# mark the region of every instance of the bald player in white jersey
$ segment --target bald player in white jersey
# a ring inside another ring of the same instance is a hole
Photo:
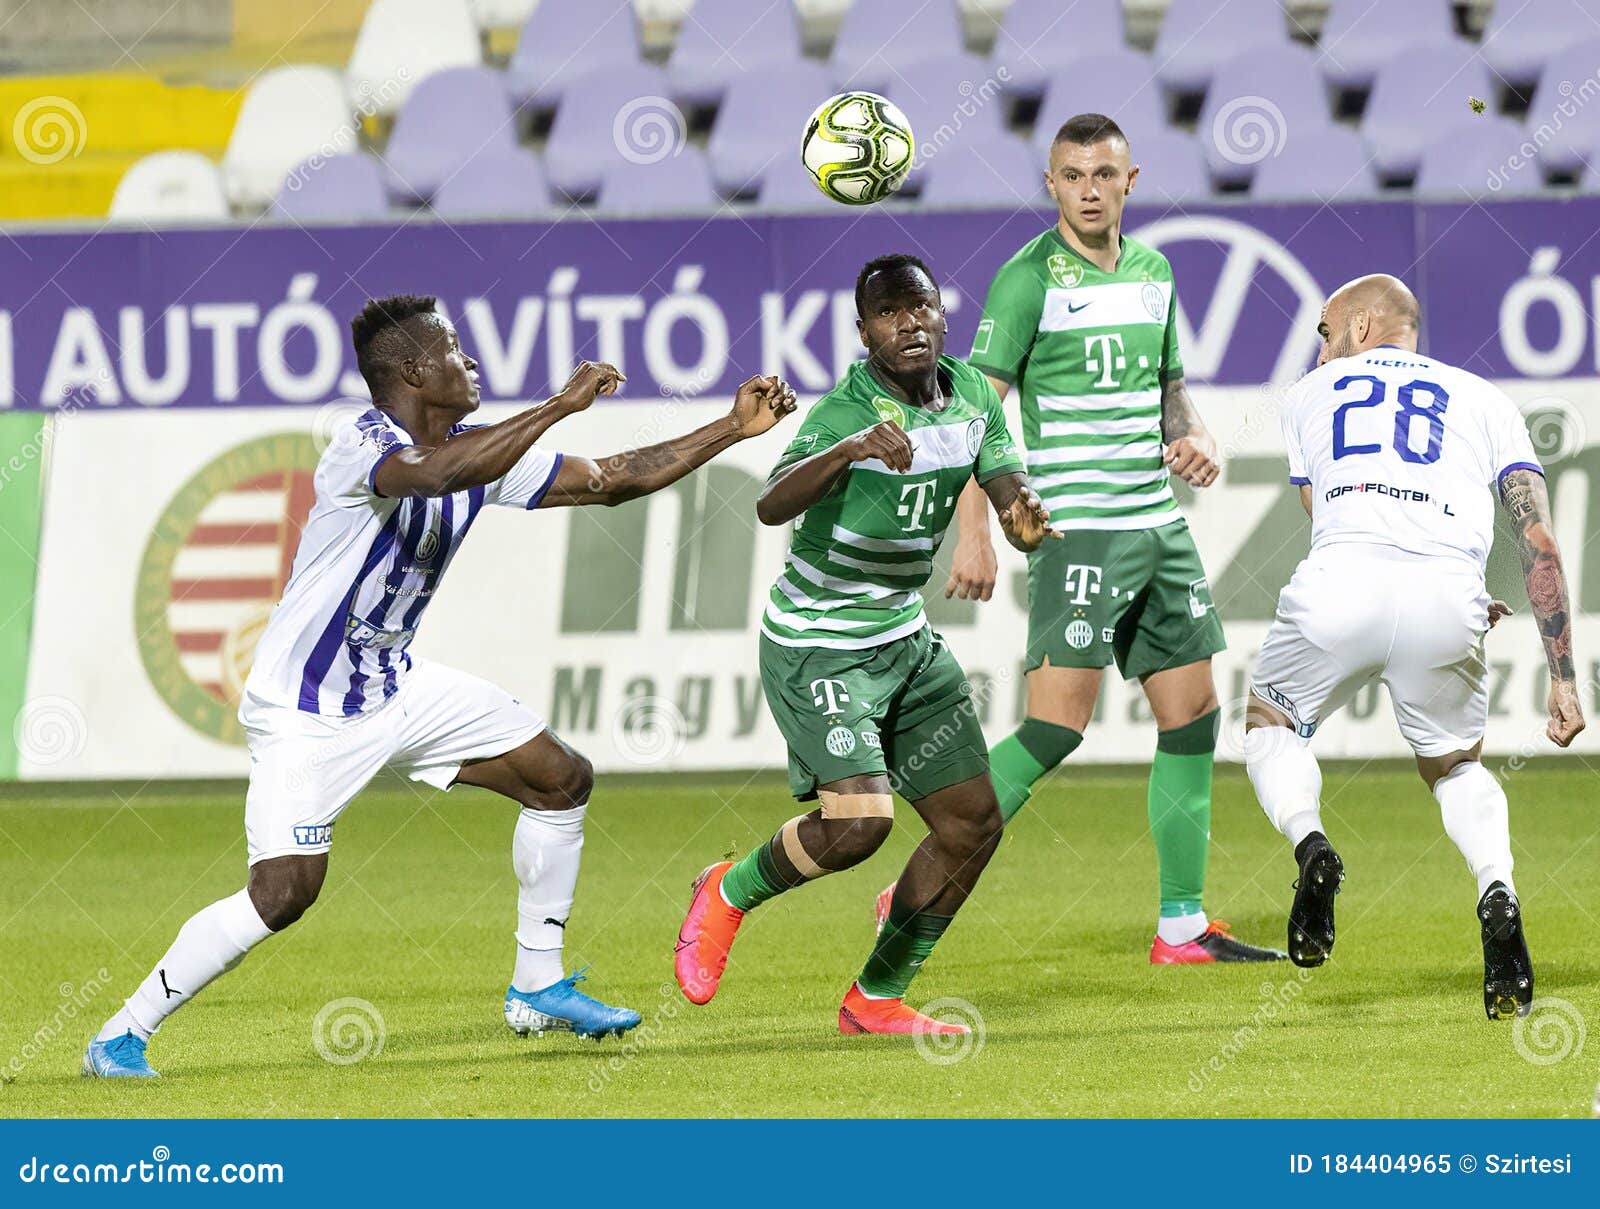
[[[1444,825],[1476,879],[1485,968],[1484,999],[1491,1020],[1528,1012],[1534,981],[1513,883],[1506,797],[1498,781],[1479,761],[1488,712],[1483,636],[1510,608],[1488,597],[1483,573],[1493,537],[1495,494],[1507,510],[1520,548],[1532,609],[1543,639],[1551,676],[1548,737],[1564,748],[1585,726],[1575,684],[1567,587],[1552,527],[1544,477],[1521,415],[1502,391],[1475,375],[1416,353],[1420,310],[1414,295],[1395,277],[1374,274],[1348,283],[1327,299],[1318,329],[1324,343],[1317,368],[1288,391],[1281,416],[1291,475],[1312,522],[1312,548],[1284,590],[1255,667],[1245,746],[1249,775],[1266,814],[1294,846],[1300,874],[1288,925],[1289,953],[1298,966],[1320,966],[1334,943],[1334,898],[1345,873],[1320,819],[1321,773],[1308,745],[1319,726],[1374,678],[1387,685],[1399,726],[1440,806]]]
[[[564,976],[562,945],[576,882],[593,769],[525,704],[487,680],[410,656],[409,647],[456,550],[486,504],[522,510],[616,504],[663,489],[737,442],[764,433],[795,408],[794,392],[775,377],[753,377],[741,385],[728,415],[678,438],[595,461],[550,451],[537,443],[551,426],[616,390],[624,375],[611,365],[582,362],[560,393],[498,424],[466,424],[479,403],[476,366],[432,296],[400,295],[371,301],[351,323],[357,365],[372,393],[373,407],[339,428],[315,470],[316,498],[298,544],[292,575],[259,643],[239,707],[252,755],[244,821],[249,873],[246,887],[192,915],[143,982],[89,1043],[82,1072],[99,1077],[153,1077],[145,1046],[164,1021],[265,939],[295,923],[316,900],[326,875],[335,824],[349,803],[385,766],[441,790],[464,784],[494,791],[519,805],[510,852],[518,884],[517,947],[503,1018],[519,1034],[557,1029],[596,1039],[638,1026],[640,1013],[603,1003],[575,989],[583,975]]]

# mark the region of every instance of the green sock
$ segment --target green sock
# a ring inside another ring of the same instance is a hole
[[[763,842],[731,867],[723,877],[722,891],[729,904],[741,910],[749,910],[791,888],[785,884],[770,853],[770,842]]]
[[[1163,918],[1197,913],[1201,907],[1209,849],[1214,750],[1220,711],[1214,711],[1185,726],[1158,733],[1157,750],[1152,761],[1148,794],[1149,825],[1157,848],[1159,873],[1160,914]]]
[[[989,753],[991,775],[1003,820],[1009,822],[1028,799],[1033,785],[1075,750],[1084,738],[1081,732],[1033,718],[1025,718],[1018,730],[995,745]]]
[[[892,906],[888,917],[858,980],[861,990],[874,997],[902,998],[912,980],[954,917],[918,912],[902,915]]]

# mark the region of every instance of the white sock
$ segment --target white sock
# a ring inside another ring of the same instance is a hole
[[[518,947],[512,980],[513,989],[527,993],[545,988],[563,978],[562,952],[564,929],[572,907],[582,845],[586,804],[562,811],[522,809],[513,835],[512,858],[519,885],[517,943]]]
[[[1312,832],[1323,830],[1320,815],[1320,795],[1322,784],[1320,768],[1308,745],[1287,728],[1273,726],[1250,729],[1245,736],[1244,746],[1248,774],[1262,808],[1277,829],[1296,847]]]
[[[250,949],[271,935],[250,899],[246,888],[229,897],[212,903],[187,920],[166,953],[125,1004],[97,1034],[96,1040],[104,1040],[130,1031],[146,1041],[170,1015],[194,997],[215,978],[237,965]]]
[[[1209,924],[1208,918],[1202,910],[1191,913],[1169,917],[1159,917],[1157,935],[1164,942],[1169,945],[1181,945],[1196,940],[1204,934]]]
[[[1510,844],[1507,799],[1498,779],[1477,761],[1468,761],[1456,766],[1435,784],[1434,791],[1448,836],[1456,844],[1477,882],[1480,898],[1493,882],[1500,881],[1515,892],[1512,880],[1513,859]]]

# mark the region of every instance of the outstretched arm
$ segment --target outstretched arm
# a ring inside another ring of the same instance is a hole
[[[854,463],[874,459],[881,460],[889,469],[898,473],[909,472],[913,463],[913,447],[907,434],[894,421],[883,421],[798,462],[770,480],[757,501],[757,517],[765,525],[783,524],[804,512],[824,497]]]
[[[795,392],[777,377],[755,376],[740,385],[731,413],[680,437],[640,449],[627,450],[599,460],[565,455],[554,481],[539,507],[581,506],[594,504],[615,505],[656,492],[680,479],[741,440],[763,434],[796,408]]]
[[[611,395],[626,377],[611,364],[581,362],[561,392],[508,420],[468,431],[435,446],[406,445],[381,461],[373,478],[377,493],[390,498],[417,496],[437,497],[492,483],[507,474],[546,430],[560,420],[587,408],[598,395]]]
[[[945,589],[945,598],[973,599],[986,601],[991,599],[998,574],[998,566],[989,529],[989,496],[975,478],[968,481],[957,500],[955,521],[956,541],[952,557],[951,573]]]
[[[1047,537],[1062,538],[1062,533],[1051,528],[1049,514],[1038,495],[1028,484],[1023,473],[1000,474],[981,485],[997,513],[1003,533],[1014,548],[1027,553],[1037,549]]]
[[[1531,469],[1514,469],[1500,480],[1501,499],[1514,525],[1530,603],[1544,645],[1551,678],[1547,734],[1559,746],[1566,747],[1585,726],[1576,687],[1571,637],[1571,618],[1568,590],[1561,558],[1553,532],[1547,488],[1543,475]]]
[[[1163,459],[1172,472],[1192,486],[1200,488],[1210,486],[1220,473],[1215,442],[1200,417],[1187,391],[1184,379],[1178,376],[1163,383],[1161,405],[1161,434],[1165,449]]]
[[[991,599],[998,575],[998,566],[989,529],[989,503],[984,489],[973,479],[966,484],[957,501],[955,522],[955,543],[951,564],[951,573],[945,588],[945,597],[987,601]],[[1010,382],[990,374],[984,374],[1002,402],[1010,389]]]

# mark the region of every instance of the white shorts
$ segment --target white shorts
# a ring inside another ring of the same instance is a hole
[[[464,762],[501,756],[543,732],[546,723],[523,703],[484,679],[438,664],[416,660],[392,698],[372,713],[348,718],[327,717],[267,703],[246,691],[239,711],[252,757],[245,815],[249,864],[286,855],[328,852],[333,824],[350,802],[384,767],[393,767],[411,779],[449,790]]]
[[[1308,556],[1280,595],[1275,619],[1259,652],[1251,691],[1289,716],[1305,739],[1375,677],[1386,684],[1401,733],[1418,756],[1437,756],[1472,747],[1483,738],[1487,717],[1487,671],[1481,642],[1488,628],[1488,597],[1480,571],[1468,562],[1414,555],[1385,546],[1352,543],[1329,546]]]

